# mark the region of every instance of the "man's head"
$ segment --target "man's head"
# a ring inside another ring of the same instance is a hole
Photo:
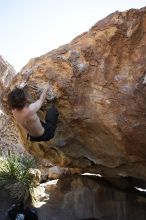
[[[15,89],[11,91],[8,95],[8,104],[11,109],[16,109],[21,110],[26,104],[27,100],[24,92],[23,89],[19,88],[15,88]]]

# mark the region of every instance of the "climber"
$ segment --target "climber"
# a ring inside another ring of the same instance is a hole
[[[27,103],[27,99],[24,91],[23,88],[21,88],[17,87],[8,94],[8,104],[16,121],[24,127],[27,132],[27,138],[31,141],[38,141],[36,142],[43,141],[47,141],[53,138],[56,129],[58,116],[59,114],[56,108],[54,103],[53,102],[51,108],[49,108],[45,117],[45,123],[39,119],[38,115],[37,114],[38,111],[41,107],[46,97],[48,89],[49,89],[49,85],[45,85],[42,93],[39,99],[33,103],[29,104]]]

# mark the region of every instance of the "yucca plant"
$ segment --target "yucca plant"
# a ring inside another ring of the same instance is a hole
[[[4,154],[3,152],[0,158],[0,186],[7,190],[10,194],[10,196],[16,200],[16,201],[26,203],[30,200],[31,196],[31,192],[33,191],[34,183],[33,184],[33,179],[29,172],[30,168],[36,168],[36,164],[35,160],[27,156],[20,155],[12,153],[10,151]]]

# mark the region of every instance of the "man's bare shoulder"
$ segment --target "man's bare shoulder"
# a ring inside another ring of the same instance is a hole
[[[31,106],[31,104],[27,106],[25,110],[25,112],[28,117],[32,117],[36,115],[36,114],[33,110]]]

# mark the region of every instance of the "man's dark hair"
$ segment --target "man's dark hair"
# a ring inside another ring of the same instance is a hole
[[[27,101],[26,96],[23,90],[24,89],[16,88],[15,89],[11,91],[8,95],[8,104],[11,109],[17,109],[21,110],[26,104]]]

